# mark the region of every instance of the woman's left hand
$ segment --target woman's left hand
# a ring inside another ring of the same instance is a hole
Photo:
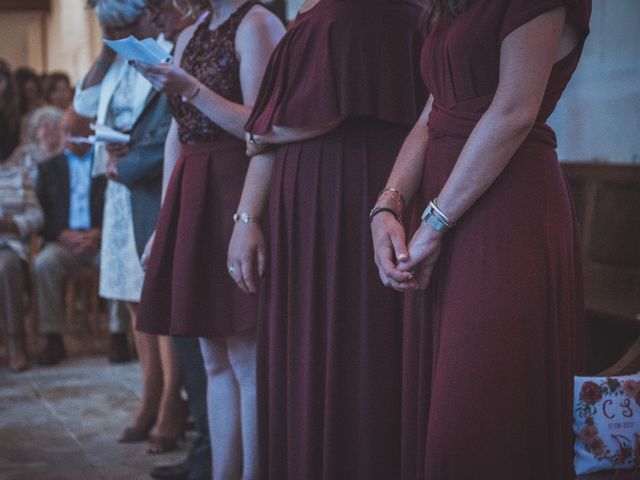
[[[130,62],[144,77],[148,79],[155,89],[164,93],[188,97],[192,96],[199,86],[199,82],[195,78],[180,67],[170,62],[162,63],[155,65],[136,61]]]
[[[422,222],[408,246],[409,258],[406,262],[399,262],[398,269],[402,271],[414,271],[414,278],[418,285],[419,289],[424,290],[428,287],[433,270],[441,252],[442,240],[443,234],[426,225]]]

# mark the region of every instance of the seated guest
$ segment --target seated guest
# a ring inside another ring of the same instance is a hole
[[[21,67],[15,70],[14,75],[16,82],[21,116],[20,123],[20,142],[21,144],[26,142],[27,127],[30,117],[35,110],[45,105],[42,82],[41,78],[29,67]]]
[[[65,110],[70,106],[73,98],[73,91],[69,77],[66,73],[60,72],[52,72],[45,77],[44,84],[44,96],[47,103],[60,109]]]
[[[9,64],[4,60],[0,58],[0,163],[2,163],[8,158],[19,142],[20,108],[17,90],[17,85]]]
[[[70,110],[64,114],[62,122],[63,133],[67,139],[65,152],[41,164],[39,168],[37,193],[44,212],[44,223],[43,236],[46,243],[34,260],[34,276],[37,292],[40,333],[46,338],[46,344],[38,359],[40,365],[54,365],[63,360],[66,354],[62,336],[62,322],[64,314],[63,294],[66,281],[72,273],[87,265],[98,265],[101,234],[101,228],[106,180],[103,176],[91,177],[93,151],[88,144],[72,143],[67,138],[90,135],[89,120]]]
[[[41,227],[43,219],[33,187],[24,171],[16,167],[0,166],[0,317],[4,324],[4,333],[8,341],[10,367],[15,371],[22,371],[28,367],[24,335],[24,296],[26,280],[26,262],[28,254],[28,238]]]
[[[45,160],[49,159],[61,153],[63,149],[63,137],[61,127],[61,122],[63,111],[56,107],[46,106],[38,109],[30,117],[27,128],[27,142],[15,149],[13,153],[7,161],[7,164],[19,166],[27,171],[31,182],[35,185],[37,182],[38,165]]]

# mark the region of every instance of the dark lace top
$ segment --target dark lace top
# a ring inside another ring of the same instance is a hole
[[[248,1],[242,5],[214,30],[209,29],[209,19],[202,20],[196,29],[191,40],[185,48],[181,61],[181,67],[191,74],[210,89],[232,102],[243,103],[239,72],[240,67],[235,48],[235,39],[238,26],[245,15],[257,2]],[[179,126],[179,140],[184,144],[211,143],[224,134],[224,130],[188,102],[183,102],[180,96],[172,95],[169,100],[170,109]]]

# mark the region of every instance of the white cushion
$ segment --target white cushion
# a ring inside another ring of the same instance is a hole
[[[574,467],[578,475],[602,470],[635,468],[640,466],[640,374],[612,377],[575,377],[574,389],[574,431],[576,435]]]

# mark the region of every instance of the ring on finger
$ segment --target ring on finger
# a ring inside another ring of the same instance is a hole
[[[231,274],[235,273],[235,268],[232,266],[228,266],[228,272]]]

